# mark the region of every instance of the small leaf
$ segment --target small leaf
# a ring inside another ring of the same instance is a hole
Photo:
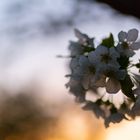
[[[112,33],[109,34],[111,35],[107,38],[103,39],[101,45],[105,46],[109,48],[114,47],[114,38]]]

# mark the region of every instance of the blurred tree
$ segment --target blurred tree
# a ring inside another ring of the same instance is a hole
[[[113,8],[121,12],[121,13],[128,14],[132,15],[138,18],[140,18],[140,10],[139,5],[140,7],[140,1],[138,0],[96,0],[96,1],[105,3],[109,5]]]

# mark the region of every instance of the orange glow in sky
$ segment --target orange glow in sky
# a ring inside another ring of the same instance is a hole
[[[113,127],[109,128],[109,130],[106,136],[106,140],[139,140],[140,138],[140,131],[139,133],[140,129],[140,120],[139,118],[134,121],[128,122],[124,122],[120,125],[118,125],[112,128]]]
[[[68,110],[65,110],[65,111],[60,118],[57,125],[52,127],[54,127],[54,128],[52,132],[47,140],[102,140],[102,139],[104,135],[103,130],[102,132],[103,128],[101,125],[99,121],[98,121],[94,118],[92,113],[89,113],[84,111],[80,109],[76,109],[78,108],[74,106],[72,108],[68,108]]]

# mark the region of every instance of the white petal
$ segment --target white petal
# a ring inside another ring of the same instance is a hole
[[[94,65],[98,65],[100,61],[100,56],[98,54],[97,55],[95,51],[93,51],[89,53],[88,56],[89,62]]]
[[[132,42],[131,41],[133,42],[137,40],[138,36],[138,30],[136,29],[132,29],[128,31],[127,40],[128,41]]]
[[[133,73],[134,78],[139,84],[140,82],[140,75]],[[139,88],[140,88],[140,87],[139,86]]]
[[[121,31],[120,33],[119,31],[118,37],[120,42],[123,42],[127,37],[127,33],[123,31]]]
[[[109,50],[107,47],[101,45],[97,47],[95,51],[97,55],[98,54],[99,55],[104,54],[108,54]]]
[[[140,42],[136,42],[132,44],[131,47],[132,50],[136,50],[140,49]]]
[[[127,57],[131,57],[135,55],[135,52],[134,51],[129,49],[125,49],[124,52],[124,53]]]
[[[109,93],[113,94],[118,92],[121,88],[119,81],[113,78],[109,78],[109,79],[106,84],[106,91]]]

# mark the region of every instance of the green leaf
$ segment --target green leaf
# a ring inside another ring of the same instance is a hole
[[[83,49],[84,47],[84,52],[90,52],[95,50],[95,48],[89,47],[84,46]]]
[[[107,38],[104,38],[102,41],[101,45],[105,46],[109,48],[114,47],[114,38],[112,33],[109,34],[111,35]]]

